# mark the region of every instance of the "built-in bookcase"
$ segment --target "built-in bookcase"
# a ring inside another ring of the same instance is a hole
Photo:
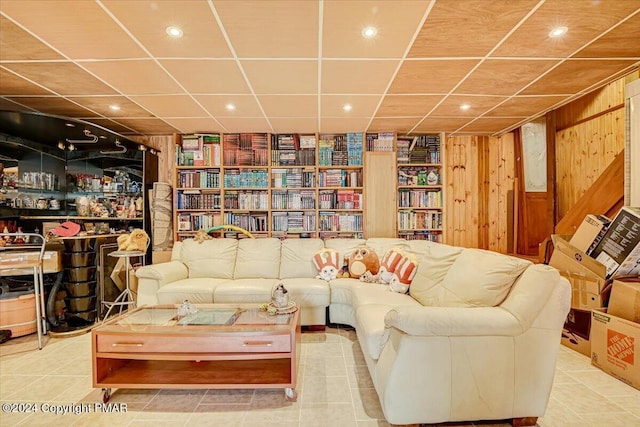
[[[397,224],[398,236],[407,239],[421,239],[442,242],[443,222],[443,191],[442,134],[428,134],[426,135],[399,136],[396,143],[397,157]]]

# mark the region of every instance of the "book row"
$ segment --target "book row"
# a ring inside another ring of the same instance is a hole
[[[417,211],[398,211],[398,228],[401,230],[442,230],[442,212]]]
[[[398,206],[401,207],[428,208],[441,208],[443,204],[442,201],[442,192],[439,190],[434,191],[410,189],[400,189],[398,192]]]

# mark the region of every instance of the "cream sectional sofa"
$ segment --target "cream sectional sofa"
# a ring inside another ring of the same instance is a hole
[[[366,239],[287,239],[216,239],[199,243],[189,240],[175,244],[170,262],[138,268],[138,304],[178,303],[186,299],[195,303],[228,302],[267,302],[275,283],[284,283],[294,301],[301,304],[302,325],[324,325],[327,321],[353,326],[386,418],[390,423],[399,424],[526,418],[531,426],[545,411],[553,380],[562,327],[570,306],[570,285],[554,268],[479,249],[469,249],[428,242],[386,238]],[[317,273],[311,260],[314,253],[324,247],[335,249],[343,256],[365,242],[381,256],[393,247],[413,256],[419,263],[408,295],[391,292],[387,285],[370,284],[343,278],[327,282],[314,278]]]

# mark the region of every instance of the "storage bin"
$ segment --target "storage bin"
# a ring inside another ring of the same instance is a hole
[[[22,292],[10,292],[0,295],[0,329],[9,329],[12,333],[12,337],[17,337],[33,333],[37,331],[36,321],[35,296],[33,292],[26,293]]]

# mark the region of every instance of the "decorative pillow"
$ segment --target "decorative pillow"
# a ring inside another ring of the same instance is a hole
[[[313,262],[318,271],[317,279],[329,281],[337,278],[338,271],[340,267],[339,262],[339,253],[332,249],[328,249],[324,248],[314,254],[313,258]]]
[[[390,285],[390,290],[401,293],[407,293],[417,270],[417,263],[408,256],[405,255],[397,249],[391,249],[384,255],[379,272],[379,278],[381,283],[386,283]]]
[[[380,262],[378,256],[373,249],[363,244],[355,249],[349,258],[349,273],[351,278],[358,278],[367,271],[374,275],[378,273]]]

